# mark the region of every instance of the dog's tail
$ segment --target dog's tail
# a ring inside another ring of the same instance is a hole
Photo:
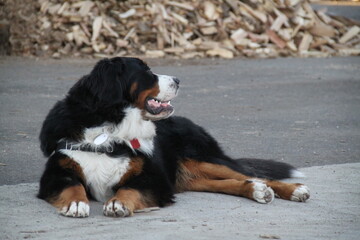
[[[240,159],[236,159],[230,162],[226,161],[226,165],[234,170],[250,177],[263,178],[271,180],[276,180],[288,178],[302,178],[306,176],[294,167],[289,164],[272,160],[257,159],[247,158],[242,158]]]

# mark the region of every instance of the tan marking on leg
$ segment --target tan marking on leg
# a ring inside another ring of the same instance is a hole
[[[48,201],[54,206],[60,210],[65,207],[69,206],[71,202],[78,202],[83,201],[81,202],[89,203],[84,186],[80,184],[78,185],[69,187],[64,189],[58,196]]]
[[[177,176],[177,182],[176,187],[177,191],[201,191],[216,192],[246,197],[262,203],[268,203],[272,201],[274,197],[274,191],[266,185],[265,181],[256,181],[252,178],[237,172],[223,165],[195,161],[188,159],[181,163],[179,169]],[[250,181],[251,178],[255,181]]]
[[[107,201],[104,205],[104,214],[108,216],[121,217],[132,216],[135,210],[138,210],[150,207],[155,207],[154,201],[148,196],[143,194],[139,191],[134,189],[119,189],[116,193],[114,197]]]
[[[223,165],[215,164],[204,162],[200,162],[191,159],[187,159],[181,163],[180,162],[179,170],[177,174],[177,180],[176,185],[177,191],[184,191],[190,180],[200,178],[212,179],[216,180],[227,179],[234,179],[242,181],[249,179],[250,177],[237,172]]]
[[[142,209],[146,207],[147,207],[144,200],[142,195],[139,191],[131,189],[121,189],[123,190],[119,190],[116,194],[116,198],[121,202],[128,208],[132,211],[133,211],[136,209]]]
[[[298,187],[302,185],[303,184],[297,183],[286,183],[278,181],[266,181],[266,184],[272,188],[278,197],[279,197],[286,200],[291,200],[291,197],[293,193]]]
[[[137,157],[133,157],[135,158],[132,158],[129,164],[129,168],[127,172],[123,175],[118,185],[118,186],[122,186],[131,178],[140,174],[143,170],[144,161],[143,158]]]
[[[200,162],[193,160],[188,160],[183,163],[183,164],[189,171],[198,174],[196,175],[201,175],[211,179],[230,179],[245,180],[249,178],[249,177],[233,170],[228,167],[223,165],[204,162]]]
[[[177,175],[176,187],[177,191],[184,191],[189,190],[189,186],[196,180],[238,180],[234,182],[238,183],[245,180],[250,178],[235,171],[234,171],[227,167],[222,165],[203,162],[199,162],[191,159],[187,159],[180,164],[179,169]]]
[[[180,165],[177,175],[176,188],[177,191],[202,191],[217,192],[242,196],[257,200],[259,202],[267,202],[271,201],[275,191],[277,196],[283,199],[295,201],[305,201],[310,197],[310,193],[307,187],[298,183],[286,183],[278,181],[271,181],[266,179],[262,179],[250,177],[237,172],[223,165],[215,164],[204,162],[200,162],[190,159],[185,159]]]
[[[175,187],[177,192],[182,192],[190,190],[188,188],[191,181],[195,179],[202,178],[204,177],[198,174],[200,173],[196,170],[194,163],[192,166],[188,166],[192,164],[193,163],[188,163],[186,167],[185,164],[186,163],[188,162],[184,162],[179,164],[178,171],[176,175],[176,180]]]
[[[232,195],[245,197],[256,201],[262,203],[268,203],[272,201],[274,197],[274,194],[272,190],[264,184],[256,182],[246,181],[241,181],[233,179],[219,180],[213,180],[207,179],[201,178],[203,179],[195,179],[191,181],[188,190],[193,191],[202,191],[219,193],[223,193]]]
[[[83,171],[80,165],[72,159],[67,157],[62,159],[59,162],[59,164],[62,168],[71,170],[73,172],[84,182],[86,181]]]
[[[202,178],[198,178],[200,179],[195,179],[191,181],[190,182],[187,189],[191,191],[198,191],[215,192],[219,192],[233,195],[237,195],[248,196],[248,191],[250,191],[248,187],[246,186],[251,186],[244,181],[242,182],[234,179],[218,180],[214,180]]]

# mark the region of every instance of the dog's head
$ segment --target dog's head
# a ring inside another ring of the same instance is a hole
[[[95,99],[94,103],[96,104],[97,108],[104,108],[117,105],[128,106],[139,108],[142,112],[144,119],[154,120],[158,120],[166,118],[173,114],[174,109],[170,102],[177,94],[179,87],[179,81],[176,77],[164,75],[160,75],[153,73],[147,65],[141,59],[133,58],[116,57],[111,59],[104,59],[98,62],[90,74],[82,78],[78,84],[87,89],[89,95]]]

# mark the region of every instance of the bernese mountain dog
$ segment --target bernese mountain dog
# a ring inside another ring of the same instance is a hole
[[[83,76],[69,91],[64,99],[57,102],[48,114],[43,124],[40,135],[41,149],[48,160],[40,182],[38,197],[45,200],[57,208],[60,214],[71,217],[88,217],[90,212],[89,199],[104,202],[103,212],[105,216],[118,217],[126,217],[144,209],[166,206],[173,203],[175,193],[186,191],[202,191],[229,194],[248,198],[261,203],[270,203],[276,197],[288,200],[302,202],[306,201],[310,195],[308,187],[302,184],[286,183],[277,180],[302,174],[290,165],[270,160],[252,159],[232,159],[223,152],[214,138],[202,128],[186,118],[172,116],[174,109],[170,102],[178,93],[180,81],[175,77],[153,73],[144,61],[136,58],[116,57],[99,61],[88,75]]]

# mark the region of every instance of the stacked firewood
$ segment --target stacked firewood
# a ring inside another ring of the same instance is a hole
[[[231,58],[238,56],[255,57],[300,56],[313,56],[360,55],[360,23],[342,17],[328,16],[325,10],[314,11],[308,0],[207,0],[203,1],[189,0],[158,0],[97,1],[59,0],[39,0],[36,4],[30,0],[6,0],[4,18],[8,21],[11,53],[17,55],[50,56],[57,58],[64,56],[93,56],[97,57],[141,55],[154,58],[159,57],[172,56],[180,58],[212,57]]]

